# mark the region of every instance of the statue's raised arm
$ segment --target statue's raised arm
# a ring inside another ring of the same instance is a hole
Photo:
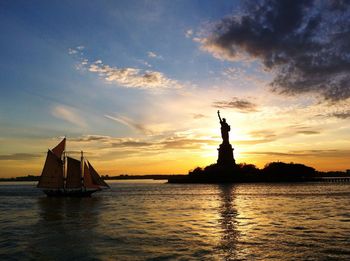
[[[223,141],[224,144],[229,143],[229,135],[230,127],[227,123],[225,118],[221,119],[220,113],[219,109],[217,112],[220,121],[221,129],[221,133]]]
[[[220,122],[221,124],[222,120],[220,114],[220,113],[219,109],[217,112]]]

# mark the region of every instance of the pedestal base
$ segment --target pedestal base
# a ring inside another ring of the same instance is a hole
[[[217,164],[221,166],[228,166],[237,164],[235,162],[235,160],[233,154],[233,149],[231,144],[227,143],[222,143],[218,149],[218,157]]]

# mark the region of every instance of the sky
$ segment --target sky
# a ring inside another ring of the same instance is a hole
[[[185,173],[198,166],[202,167],[216,162],[218,147],[221,141],[217,109],[231,126],[230,141],[233,146],[236,162],[254,164],[261,168],[268,162],[277,161],[302,163],[324,171],[350,169],[350,3],[344,0],[312,1],[287,0],[231,1],[76,1],[17,1],[1,0],[0,5],[0,177],[7,177],[40,174],[45,160],[46,152],[66,136],[68,156],[78,157],[81,150],[101,174],[170,174]]]

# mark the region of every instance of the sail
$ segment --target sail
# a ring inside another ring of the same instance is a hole
[[[52,149],[52,152],[59,158],[61,158],[63,151],[65,150],[66,138],[64,138],[56,147]]]
[[[106,187],[110,188],[108,184],[103,180],[95,170],[90,163],[89,161],[88,163],[89,167],[89,171],[90,173],[94,184],[104,187]]]
[[[37,187],[42,188],[48,188],[57,189],[62,188],[64,187],[63,170],[63,163],[60,158],[59,158],[50,150],[49,149],[47,155],[46,159],[42,173],[38,184]]]
[[[81,176],[81,165],[80,161],[69,157],[67,157],[67,173],[66,188],[80,188],[82,187]]]
[[[86,163],[84,161],[84,179],[83,177],[84,182],[84,186],[87,188],[89,188],[100,189],[99,185],[95,184],[94,183],[88,167]]]

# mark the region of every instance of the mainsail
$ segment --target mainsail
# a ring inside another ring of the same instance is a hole
[[[81,165],[80,161],[69,157],[67,157],[67,171],[66,188],[80,188],[82,187],[81,174]]]
[[[100,186],[110,188],[108,184],[102,179],[92,166],[88,160],[89,170],[90,173],[94,184],[96,184]]]
[[[63,168],[63,163],[60,158],[59,158],[50,150],[48,150],[47,156],[43,170],[38,184],[37,187],[42,188],[50,188],[57,189],[62,188],[64,187]]]
[[[64,149],[65,151],[66,138],[64,138],[56,147],[52,149],[52,151],[57,157],[61,159]]]

